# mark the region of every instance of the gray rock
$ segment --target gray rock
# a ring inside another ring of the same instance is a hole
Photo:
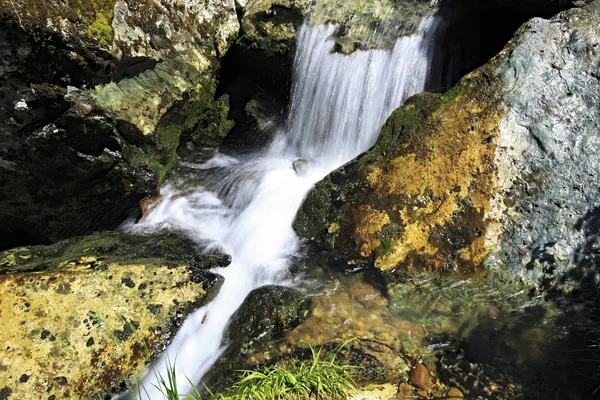
[[[600,77],[596,74],[600,62],[600,32],[597,27],[600,16],[600,3],[595,2],[583,9],[566,11],[551,20],[533,19],[521,28],[515,46],[498,68],[498,74],[504,85],[503,94],[508,110],[503,118],[501,133],[498,139],[496,161],[507,180],[501,179],[500,195],[495,198],[495,207],[503,210],[503,231],[498,250],[489,260],[490,267],[508,266],[520,276],[537,284],[555,282],[580,268],[586,269],[584,258],[593,257],[598,226],[594,223],[600,210],[600,182],[598,175],[600,164]],[[521,193],[511,197],[516,201],[512,207],[502,206],[502,194]],[[587,274],[582,269],[577,274]]]
[[[298,176],[302,176],[305,175],[308,169],[308,162],[304,159],[298,159],[293,162],[293,167],[295,171]]]

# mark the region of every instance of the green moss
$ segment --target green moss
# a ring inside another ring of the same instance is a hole
[[[228,118],[230,108],[228,95],[224,95],[215,100],[211,99],[206,99],[203,104],[199,104],[201,112],[194,120],[187,122],[187,126],[191,126],[188,134],[181,140],[191,143],[197,147],[211,147],[218,146],[233,127],[234,122]]]
[[[392,157],[399,154],[405,144],[414,136],[421,124],[439,103],[439,95],[430,93],[422,93],[408,99],[403,106],[393,112],[386,122],[381,131],[376,145],[357,161],[357,170],[359,174],[365,174],[367,167],[383,157]]]
[[[64,240],[54,244],[46,246],[23,247],[0,252],[0,274],[10,273],[58,270],[69,263],[82,264],[87,264],[92,268],[99,268],[107,262],[114,262],[160,266],[160,265],[183,264],[200,269],[208,268],[225,263],[222,255],[203,255],[195,242],[175,233],[161,232],[149,235],[136,235],[123,232],[105,232],[105,233]]]
[[[460,89],[458,84],[451,89],[445,92],[440,98],[440,105],[442,105],[450,102],[454,100],[459,96],[460,92]]]
[[[173,251],[177,249],[180,245],[181,243],[179,238],[177,237],[169,237],[160,242],[159,245],[167,250]]]
[[[70,0],[65,2],[37,0],[15,0],[11,1],[0,1],[0,15],[5,15],[17,17],[26,30],[33,29],[46,28],[50,22],[54,27],[58,27],[64,36],[76,38],[84,41],[90,39],[103,46],[109,45],[112,41],[114,34],[111,24],[115,0]],[[14,12],[18,11],[18,15]]]
[[[329,221],[331,197],[327,181],[322,181],[308,194],[302,207],[298,213],[293,225],[295,230],[301,237],[310,238],[323,238],[322,245],[327,244],[331,248],[335,241],[335,235],[333,238],[329,237],[325,239],[323,236],[328,234],[326,230],[330,223],[335,221]]]
[[[85,34],[91,39],[97,41],[101,45],[106,47],[112,43],[114,36],[114,32],[111,23],[113,15],[112,16],[112,11],[103,13],[101,12],[96,14],[96,18],[91,25],[89,25],[85,31]]]

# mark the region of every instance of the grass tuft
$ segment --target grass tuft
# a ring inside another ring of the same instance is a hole
[[[309,363],[296,360],[278,363],[272,367],[266,367],[259,371],[244,370],[242,377],[232,388],[229,394],[215,398],[221,400],[268,400],[333,399],[345,399],[348,392],[356,391],[352,377],[352,373],[355,367],[341,363],[336,360],[339,352],[346,344],[346,342],[333,351],[328,359],[322,359],[322,348],[317,349],[310,347],[312,358]]]
[[[352,377],[354,371],[356,367],[339,362],[337,359],[339,352],[347,345],[347,341],[332,351],[329,357],[324,359],[322,355],[324,349],[310,346],[311,358],[309,362],[294,359],[280,362],[271,367],[264,367],[261,371],[244,370],[240,379],[225,393],[213,393],[206,387],[204,395],[188,378],[193,390],[193,394],[180,394],[177,387],[177,380],[174,363],[168,362],[166,376],[157,376],[159,384],[158,388],[163,395],[163,400],[304,400],[308,399],[323,400],[346,399],[348,393],[356,391]],[[141,384],[138,380],[138,391]],[[131,394],[136,398],[135,394],[130,390]]]

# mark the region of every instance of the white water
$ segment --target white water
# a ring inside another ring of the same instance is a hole
[[[180,193],[171,186],[163,188],[163,200],[143,223],[136,225],[134,229],[178,228],[205,245],[223,250],[233,257],[229,267],[213,270],[226,279],[217,297],[187,318],[173,342],[143,379],[142,398],[155,400],[164,398],[158,388],[157,375],[166,376],[166,363],[175,363],[180,392],[190,390],[188,379],[197,384],[226,348],[222,339],[229,320],[250,291],[264,285],[289,283],[288,264],[290,258],[298,251],[299,241],[291,227],[296,213],[308,191],[329,172],[372,146],[385,119],[409,96],[424,89],[433,54],[435,37],[443,32],[443,21],[436,18],[426,18],[421,25],[419,33],[398,40],[393,50],[359,51],[348,56],[332,53],[334,43],[327,38],[336,30],[334,26],[303,26],[299,32],[290,115],[287,123],[267,150],[251,157],[235,158],[218,155],[202,165],[186,164],[188,168],[213,171],[217,189],[213,193],[200,186]],[[293,171],[292,162],[299,158],[308,159],[307,174],[299,176]]]

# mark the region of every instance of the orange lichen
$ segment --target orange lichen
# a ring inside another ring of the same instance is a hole
[[[388,250],[379,254],[375,265],[384,270],[392,269],[407,261],[407,255],[417,256],[421,262],[426,259],[428,265],[412,266],[434,268],[449,264],[449,258],[468,263],[472,269],[481,262],[487,253],[483,236],[487,222],[483,220],[494,190],[495,172],[494,160],[495,154],[494,137],[498,134],[502,113],[502,108],[497,95],[497,85],[485,69],[470,75],[461,82],[450,101],[444,102],[443,96],[437,109],[429,116],[409,143],[404,146],[400,155],[391,159],[384,159],[370,165],[366,170],[365,178],[379,199],[388,199],[393,209],[399,207],[402,229],[393,237]],[[385,211],[370,214],[362,212],[369,206],[361,205],[356,212],[363,213],[361,218],[356,218],[355,235],[363,256],[369,255],[377,244],[376,237],[382,226],[381,217]],[[467,243],[462,244],[464,230],[469,230]],[[440,239],[433,240],[431,236],[434,230]]]
[[[364,257],[368,256],[377,248],[381,245],[381,241],[374,235],[390,222],[388,214],[378,210],[373,209],[371,206],[363,205],[358,208],[354,213],[354,217],[357,222],[357,228],[355,234],[357,243],[362,243],[361,248],[361,255]]]

